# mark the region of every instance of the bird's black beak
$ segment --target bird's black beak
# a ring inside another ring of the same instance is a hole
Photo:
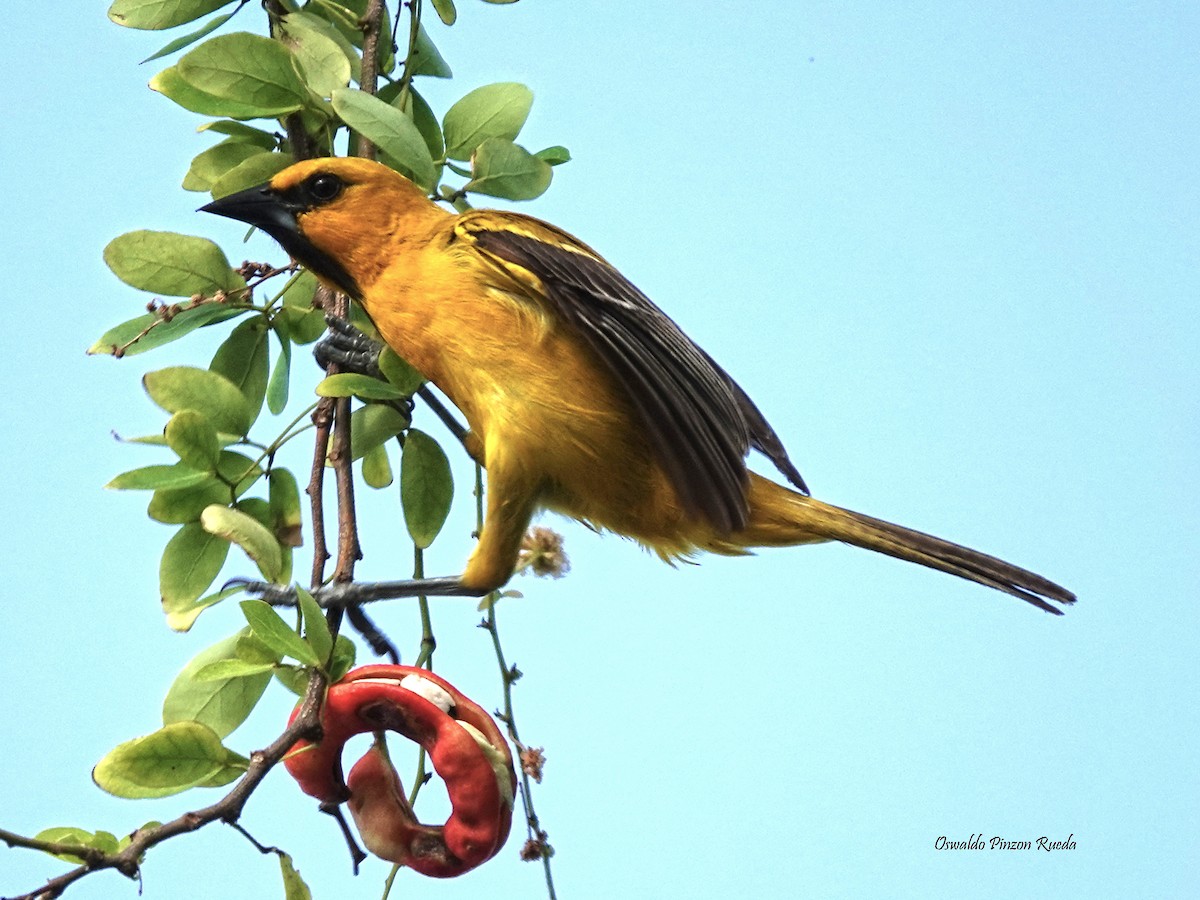
[[[298,236],[297,210],[267,184],[222,197],[202,207],[199,211],[212,213],[244,222],[262,230],[286,246],[285,238]]]
[[[343,266],[305,237],[299,223],[299,215],[307,210],[308,206],[286,192],[275,191],[268,183],[223,197],[201,207],[199,211],[211,213],[241,221],[260,229],[276,240],[290,256],[323,280],[355,298],[361,297],[358,285]]]

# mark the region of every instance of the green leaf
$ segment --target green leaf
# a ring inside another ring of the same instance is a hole
[[[279,858],[281,873],[285,890],[285,900],[312,900],[312,893],[294,866],[291,855],[284,853],[280,853]]]
[[[103,251],[104,260],[117,277],[134,288],[160,295],[180,297],[236,290],[245,287],[245,282],[230,266],[224,254],[216,244],[207,239],[168,232],[141,230],[121,235],[110,242]]]
[[[342,679],[355,665],[356,644],[344,635],[339,634],[335,640],[332,658],[329,664],[328,681],[332,684]],[[277,667],[274,674],[277,681],[287,689],[298,696],[304,696],[310,672],[303,667],[283,664]]]
[[[207,726],[221,738],[228,736],[247,718],[258,702],[270,681],[270,668],[257,675],[242,675],[216,681],[199,679],[199,673],[220,662],[240,661],[238,653],[243,640],[250,636],[250,630],[245,628],[237,633],[203,650],[189,661],[173,682],[164,701],[162,713],[164,725],[184,721],[197,721]]]
[[[99,830],[93,835],[93,843],[96,848],[108,853],[113,853],[117,852],[119,846],[119,842],[115,835],[110,832]]]
[[[343,635],[339,634],[335,642],[332,662],[330,667],[329,678],[330,683],[335,683],[341,680],[354,666],[356,659],[356,646],[353,641]]]
[[[236,504],[235,508],[250,516],[270,532],[273,528],[273,521],[269,501],[259,497],[249,497],[241,500]]]
[[[453,495],[453,483],[448,460],[441,448],[433,438],[416,429],[409,429],[402,452],[400,485],[402,505],[409,534],[418,548],[428,548],[441,530],[449,511]]]
[[[309,670],[303,667],[284,663],[276,668],[274,674],[275,679],[285,688],[298,696],[304,696],[310,675]],[[338,640],[343,640],[340,634]]]
[[[298,74],[294,57],[280,42],[250,33],[241,32],[212,38],[194,49],[180,59],[176,67],[180,78],[194,89],[223,100],[232,100],[253,108],[259,117],[276,118],[298,110],[307,102],[308,94]]]
[[[180,463],[173,465],[151,465],[121,473],[108,482],[104,487],[114,490],[175,490],[195,487],[208,480],[209,476],[204,472]]]
[[[175,794],[208,780],[226,765],[230,755],[212,729],[198,722],[173,722],[149,735],[120,744],[106,755],[93,770],[93,779],[100,788],[116,796],[134,799],[163,797]]]
[[[201,133],[210,131],[231,136],[245,143],[251,143],[265,150],[272,150],[278,147],[279,141],[275,135],[267,131],[232,120],[218,120],[205,123],[197,127],[197,132]]]
[[[358,24],[360,14],[339,3],[328,0],[310,0],[305,9],[306,14],[315,15],[327,22],[342,34],[352,46],[361,48],[363,37],[361,28]]]
[[[235,328],[217,350],[209,366],[210,371],[222,376],[239,388],[251,413],[252,423],[261,410],[267,389],[269,365],[268,322],[262,316],[255,316]]]
[[[148,86],[185,109],[204,115],[226,117],[234,119],[253,119],[265,115],[259,107],[231,98],[219,97],[198,89],[184,79],[177,65],[164,69],[151,78]]]
[[[254,676],[269,675],[275,669],[275,664],[270,662],[255,663],[239,659],[224,659],[211,662],[195,673],[195,679],[201,682],[226,681]]]
[[[352,460],[360,459],[373,449],[401,432],[410,424],[410,419],[392,407],[380,404],[370,404],[354,411],[351,416],[351,438]]]
[[[354,45],[342,32],[328,20],[305,11],[290,13],[285,20],[289,30],[311,31],[320,34],[337,45],[349,65],[351,79],[356,82],[361,81],[361,58]],[[361,29],[357,33],[361,37]]]
[[[386,14],[382,17],[376,56],[378,70],[381,75],[389,76],[396,70],[397,60],[394,50],[394,36],[392,32],[392,18]],[[359,21],[363,20],[368,8],[369,0],[353,0],[362,10],[359,17]]]
[[[280,343],[280,349],[267,386],[266,399],[267,407],[272,414],[279,415],[286,407],[289,397],[290,369],[292,354],[292,342],[290,334],[291,329],[285,316],[278,314],[272,318],[271,326]]]
[[[315,388],[317,395],[325,397],[343,397],[356,396],[365,400],[383,400],[400,399],[407,396],[390,383],[370,376],[353,373],[340,373],[325,377]]]
[[[284,306],[303,312],[315,311],[313,304],[315,293],[319,285],[317,278],[311,272],[304,270],[291,277],[280,294]]]
[[[546,191],[552,179],[552,170],[549,164],[529,153],[525,149],[502,138],[490,138],[477,148],[472,158],[472,180],[465,185],[463,190],[514,200],[527,200],[536,198]]]
[[[233,500],[229,487],[214,477],[207,477],[203,482],[183,488],[164,488],[155,490],[146,510],[150,518],[163,524],[185,524],[191,522],[198,522],[200,515],[204,508],[215,503],[228,503]]]
[[[275,534],[283,545],[294,547],[302,546],[302,516],[299,489],[296,479],[291,470],[276,465],[269,474],[269,501],[271,517]]]
[[[321,662],[312,646],[287,624],[270,605],[260,600],[253,599],[242,601],[240,606],[256,637],[267,646],[281,655],[295,659],[304,665],[314,667],[319,666]]]
[[[52,827],[43,830],[34,836],[34,840],[68,845],[108,852],[117,852],[117,841],[107,832],[92,833],[76,827]],[[61,860],[74,864],[83,864],[84,857],[66,853],[56,853],[51,855]]]
[[[181,185],[185,190],[201,192],[208,191],[221,176],[248,158],[263,152],[263,148],[254,143],[230,137],[195,156]]]
[[[483,0],[483,2],[489,3],[495,5],[505,5],[515,3],[519,0]]]
[[[167,524],[184,524],[198,521],[203,510],[211,504],[227,505],[245,493],[262,474],[262,469],[246,457],[232,451],[222,451],[218,456],[217,471],[224,482],[215,477],[207,476],[197,483],[181,487],[173,486],[157,488],[149,503],[147,511],[151,519]],[[165,468],[180,472],[194,471],[182,465],[174,467],[147,467],[152,468]],[[234,482],[236,486],[232,492],[226,482]],[[174,479],[167,479],[174,485]]]
[[[143,378],[143,386],[154,403],[164,410],[173,413],[186,409],[193,409],[204,414],[218,432],[240,435],[246,435],[253,418],[251,408],[239,388],[223,375],[194,367],[178,366],[148,372]]]
[[[195,785],[195,787],[208,788],[215,788],[224,786],[231,783],[244,775],[248,767],[249,760],[235,762],[235,764],[222,766],[211,776]],[[238,756],[230,751],[231,758]]]
[[[174,414],[167,424],[164,431],[168,445],[176,452],[184,465],[206,473],[215,472],[220,452],[220,447],[216,431],[206,417],[196,410],[186,409]]]
[[[294,14],[286,17],[279,33],[279,39],[295,56],[307,86],[318,96],[328,99],[333,90],[346,87],[350,81],[352,73],[350,61],[342,46],[328,35],[307,25],[303,16]]]
[[[414,182],[424,189],[432,190],[436,176],[434,164],[427,145],[413,122],[402,112],[375,97],[355,89],[346,88],[333,91],[332,104],[335,111],[347,125],[373,142],[387,159],[397,167],[411,174]]]
[[[468,161],[479,145],[491,138],[502,138],[510,142],[516,138],[528,117],[533,100],[533,93],[526,85],[510,82],[503,82],[480,87],[470,92],[450,107],[443,119],[447,158]]]
[[[425,142],[434,161],[444,156],[444,143],[441,124],[426,100],[411,86],[405,96],[407,100],[402,107],[400,101],[403,85],[398,81],[387,84],[378,91],[377,97],[405,113],[414,123]]]
[[[293,161],[289,154],[278,152],[261,152],[249,157],[226,172],[211,186],[210,191],[215,200],[248,188],[253,187],[268,181],[281,171],[291,165]]]
[[[206,609],[229,597],[241,592],[245,589],[240,585],[234,585],[219,591],[189,602],[180,602],[169,606],[164,603],[164,611],[168,627],[177,632],[185,632],[189,630],[202,612]],[[227,543],[221,542],[227,548]]]
[[[291,278],[280,295],[284,307],[277,312],[274,321],[281,321],[290,340],[297,344],[307,344],[317,339],[326,330],[324,311],[313,306],[318,283],[317,279],[311,272],[304,270]]]
[[[254,518],[242,511],[214,504],[206,508],[201,515],[200,524],[208,533],[240,546],[256,564],[267,581],[276,581],[282,573],[283,563],[281,550],[278,542],[268,529]]]
[[[281,664],[282,657],[257,638],[249,628],[244,628],[237,636],[236,658],[249,663],[269,663],[273,665]]]
[[[121,355],[130,356],[142,353],[182,337],[199,328],[241,315],[246,310],[230,304],[209,302],[182,311],[166,322],[154,314],[142,315],[113,327],[103,335],[86,351],[89,355],[114,354],[118,348],[125,348]]]
[[[285,545],[280,545],[281,561],[281,569],[277,580],[281,583],[287,583],[292,581],[294,556],[293,548]]]
[[[439,17],[445,25],[451,26],[456,22],[457,14],[453,0],[432,0],[432,4]]]
[[[296,587],[298,602],[302,615],[306,639],[322,665],[327,664],[334,646],[334,638],[323,611],[309,592],[298,586]]]
[[[118,25],[143,30],[162,30],[190,22],[233,2],[233,0],[114,0],[108,11],[109,18]]]
[[[317,340],[326,331],[326,324],[323,311],[319,309],[301,310],[290,306],[280,311],[287,322],[292,341],[299,345],[309,344]]]
[[[236,485],[235,495],[240,497],[263,474],[263,470],[256,462],[241,454],[233,451],[226,450],[221,453],[218,465],[218,472],[223,479]]]
[[[414,368],[386,345],[380,354],[378,363],[381,374],[386,378],[388,382],[400,391],[402,396],[408,397],[415,393],[425,381],[424,377]]]
[[[371,487],[377,489],[385,488],[393,483],[393,475],[385,445],[379,445],[362,457],[362,474],[365,482]]]
[[[439,78],[451,78],[453,73],[450,67],[440,53],[423,26],[419,26],[417,39],[414,46],[414,52],[412,64],[412,74]]]
[[[232,18],[237,10],[212,19],[202,27],[190,33],[171,41],[154,54],[141,61],[142,64],[170,55],[196,42],[216,30]]]
[[[164,609],[168,613],[199,598],[215,579],[223,566],[228,553],[229,544],[205,532],[199,523],[190,523],[181,527],[166,545],[160,563],[160,592]]]
[[[555,145],[536,152],[534,156],[544,161],[553,167],[570,161],[571,157],[567,148],[560,145]]]

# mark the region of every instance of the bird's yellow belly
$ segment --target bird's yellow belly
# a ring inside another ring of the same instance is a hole
[[[637,423],[638,416],[610,374],[561,324],[548,322],[520,304],[507,302],[459,304],[454,296],[436,303],[423,303],[414,313],[393,302],[378,310],[366,305],[387,343],[445,393],[465,417],[485,456],[484,465],[496,454],[518,461],[537,490],[537,505],[633,538],[675,557],[705,542],[708,527],[683,515],[674,492]]]

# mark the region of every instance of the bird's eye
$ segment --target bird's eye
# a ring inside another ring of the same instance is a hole
[[[340,194],[344,186],[343,182],[335,175],[327,173],[321,173],[310,178],[307,183],[308,190],[313,199],[319,202],[324,203],[331,201]]]

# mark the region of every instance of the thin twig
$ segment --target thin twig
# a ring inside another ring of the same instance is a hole
[[[324,566],[329,557],[324,526],[323,482],[328,451],[329,436],[333,418],[333,398],[321,398],[312,414],[312,419],[315,430],[314,449],[309,484],[306,490],[309,496],[313,531],[313,555],[311,583],[314,588],[320,586],[324,579]]]
[[[105,851],[68,842],[58,841],[48,841],[25,837],[5,829],[0,829],[0,841],[6,844],[11,848],[18,848],[31,849],[54,855],[69,855],[82,859],[85,865],[94,865],[106,856]]]
[[[289,726],[265,749],[252,753],[246,773],[228,794],[210,806],[183,814],[175,819],[154,827],[140,830],[134,833],[129,844],[118,853],[101,855],[70,871],[50,880],[41,888],[8,900],[52,900],[62,895],[68,886],[94,872],[115,869],[131,879],[139,878],[141,858],[150,848],[182,834],[189,833],[218,820],[231,824],[236,823],[250,797],[271,769],[276,765],[299,739],[317,740],[320,735],[320,708],[324,698],[326,680],[319,671],[313,669],[300,710]],[[87,859],[92,855],[76,847],[64,851]]]
[[[372,95],[376,94],[378,81],[378,63],[379,41],[382,28],[383,4],[382,0],[370,0],[360,22],[363,35],[361,75],[359,82],[361,91]],[[360,133],[357,140],[355,155],[359,157],[374,160],[376,156],[376,149],[373,143]]]
[[[432,626],[430,607],[427,596],[422,595],[417,597],[422,627],[422,635],[418,654],[414,666],[432,669],[432,657],[437,645]],[[422,580],[425,576],[423,550],[419,547],[414,546],[414,580]]]
[[[269,854],[284,855],[285,851],[277,847],[265,845],[259,841],[243,826],[238,821],[228,823],[231,827],[240,834],[260,853],[265,855]]]
[[[512,686],[521,676],[520,671],[507,663],[500,639],[496,614],[496,606],[500,596],[494,592],[488,596],[487,615],[479,625],[490,634],[502,678],[504,710],[498,717],[505,723],[508,733],[520,756],[526,749],[519,737],[512,702]],[[525,809],[528,839],[521,857],[528,859],[542,858],[549,900],[556,900],[550,860],[554,852],[548,841],[548,834],[541,828],[539,819],[533,806],[531,781],[526,767],[521,764],[520,792]],[[475,485],[477,528],[482,531],[484,517],[483,467],[477,463],[475,467]],[[533,848],[533,854],[527,856],[529,848]]]
[[[350,397],[338,397],[334,405],[334,436],[330,459],[334,469],[337,488],[338,512],[338,555],[333,578],[335,582],[349,582],[353,580],[355,563],[362,557],[357,531],[352,462]],[[344,300],[344,295],[338,295]]]
[[[303,118],[298,111],[288,115],[284,120],[288,143],[294,159],[298,161],[314,158],[317,154],[315,145],[304,124]],[[268,14],[271,36],[276,37],[276,27],[289,11],[277,0],[264,0],[264,7]]]
[[[409,36],[404,68],[400,82],[401,87],[397,100],[398,107],[402,110],[406,109],[411,91],[416,52],[416,45],[420,30],[421,14],[421,0],[409,0],[408,4],[410,11],[410,23]],[[399,22],[399,10],[396,21]]]

